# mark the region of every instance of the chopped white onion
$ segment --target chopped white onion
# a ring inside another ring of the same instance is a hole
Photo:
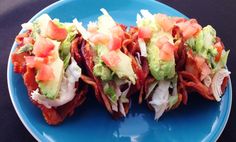
[[[75,19],[74,18],[73,23],[76,27],[78,31],[79,31],[83,38],[83,39],[88,40],[90,35],[89,31],[88,33],[87,30],[82,26],[82,22],[78,22],[78,21],[79,20]]]
[[[144,40],[139,38],[138,41],[141,53],[141,56],[146,57],[147,57],[147,48],[146,44]]]
[[[225,77],[228,77],[230,73],[227,69],[220,69],[214,76],[212,80],[212,84],[211,86],[213,94],[216,100],[216,101],[220,101],[222,99],[220,98],[223,93],[221,89],[221,86]]]
[[[40,35],[44,37],[48,36],[46,34],[46,33],[48,25],[48,23],[51,19],[49,15],[48,14],[44,14],[42,15],[35,20],[40,26],[39,25],[40,29]]]

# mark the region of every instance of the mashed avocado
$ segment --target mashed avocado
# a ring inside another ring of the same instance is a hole
[[[102,80],[107,81],[112,79],[112,74],[111,70],[107,67],[101,62],[99,63],[97,63],[94,67],[93,71],[94,75],[100,77]]]
[[[98,45],[100,46],[95,46],[94,48],[96,51],[97,55],[95,59],[94,60],[95,65],[93,69],[93,72],[95,76],[100,77],[100,79],[104,80],[102,81],[107,81],[111,80],[113,75],[111,70],[102,62],[101,57],[104,54],[108,52],[108,49],[106,47],[102,46]]]
[[[174,60],[166,61],[160,59],[159,53],[159,49],[156,45],[156,41],[161,37],[163,36],[167,36],[170,39],[170,42],[173,42],[173,40],[171,41],[172,38],[171,35],[164,33],[161,32],[153,36],[150,42],[147,46],[147,56],[149,67],[151,73],[154,77],[155,79],[159,80],[170,79],[174,77],[175,73],[175,62]]]

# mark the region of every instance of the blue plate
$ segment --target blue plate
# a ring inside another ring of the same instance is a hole
[[[232,97],[231,80],[220,103],[203,100],[199,95],[191,94],[189,101],[187,106],[182,106],[176,110],[165,113],[163,117],[158,122],[154,121],[154,113],[148,110],[146,106],[137,104],[137,99],[134,98],[132,104],[130,112],[125,119],[117,120],[113,120],[102,105],[98,104],[92,94],[88,94],[89,98],[83,106],[77,109],[75,115],[69,118],[62,124],[58,126],[49,126],[44,120],[38,108],[31,103],[27,95],[26,89],[23,83],[21,76],[13,72],[13,66],[9,57],[8,66],[8,86],[12,102],[17,113],[23,123],[30,133],[39,141],[62,141],[101,142],[113,142],[111,141],[134,142],[179,141],[183,142],[194,141],[216,141],[222,132],[227,122],[230,112]],[[150,12],[155,13],[159,12],[174,16],[186,17],[183,14],[161,3],[148,0],[120,0],[115,1],[101,0],[97,1],[89,0],[78,0],[76,1],[59,1],[47,7],[34,16],[30,21],[44,13],[48,13],[52,18],[58,18],[62,21],[71,21],[76,18],[86,24],[91,20],[94,21],[101,13],[98,9],[103,8],[107,9],[117,22],[123,23],[127,25],[135,25],[136,15],[141,9],[148,9]],[[16,46],[15,42],[10,53],[12,53]]]

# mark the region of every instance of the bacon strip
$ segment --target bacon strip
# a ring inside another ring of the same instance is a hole
[[[22,53],[18,54],[17,55],[18,47],[11,56],[12,62],[14,67],[14,71],[15,73],[24,74],[26,71],[26,65],[25,58],[23,57],[31,55],[27,52]]]
[[[28,92],[28,94],[31,100],[36,106],[40,108],[43,114],[44,118],[48,124],[52,125],[56,125],[62,122],[67,116],[71,116],[74,112],[74,109],[79,106],[84,102],[86,97],[85,96],[87,92],[87,86],[86,86],[82,89],[81,89],[79,93],[77,93],[74,99],[66,104],[56,108],[48,108],[43,105],[38,103],[35,101],[31,99],[31,92],[37,89],[38,87],[38,85],[36,81],[35,80],[36,71],[34,69],[30,68],[27,67],[26,71],[23,76],[24,82],[27,88]]]
[[[52,107],[53,108],[48,108],[43,105],[38,103],[35,101],[31,99],[31,93],[38,88],[38,85],[35,79],[36,74],[36,70],[32,68],[27,67],[26,64],[24,56],[28,56],[31,54],[28,52],[26,52],[18,54],[17,52],[19,48],[24,45],[23,44],[24,38],[29,36],[31,32],[27,32],[17,36],[16,39],[17,44],[18,42],[18,46],[14,52],[11,56],[13,65],[14,65],[14,72],[22,74],[25,86],[27,87],[28,95],[33,104],[40,108],[44,117],[44,118],[48,124],[52,125],[56,125],[62,122],[66,117],[71,116],[74,112],[75,108],[81,105],[85,100],[87,91],[88,91],[87,86],[84,82],[77,82],[75,87],[78,89],[79,87],[80,89],[81,90],[77,90],[76,94],[73,100],[61,106],[56,108]],[[80,38],[76,38],[72,43],[72,48],[71,53],[78,63],[81,62],[82,59],[80,55],[78,50],[76,50],[77,44],[81,39]]]
[[[134,57],[139,58],[138,55],[139,54],[140,56],[140,48],[138,42],[138,28],[136,27],[131,26],[128,33],[126,31],[125,37],[127,38],[123,41],[122,48],[124,52],[124,53],[130,56],[132,60],[132,64],[134,71],[135,72],[137,76],[136,85],[136,90],[140,91],[139,96],[139,103],[142,103],[142,100],[145,94],[145,83],[149,73],[149,69],[147,59],[143,57],[140,57],[141,63],[140,65],[137,61],[136,61]]]
[[[96,99],[97,98],[100,103],[102,99],[103,101],[103,103],[108,111],[111,113],[113,113],[113,111],[112,111],[110,102],[108,98],[103,91],[101,80],[97,78],[97,77],[93,75],[93,69],[94,65],[93,60],[93,51],[91,49],[90,45],[84,41],[84,43],[81,48],[82,54],[86,64],[86,67],[90,77],[93,78],[94,81],[92,82],[87,82],[89,83],[94,87]],[[95,82],[96,84],[92,83]]]

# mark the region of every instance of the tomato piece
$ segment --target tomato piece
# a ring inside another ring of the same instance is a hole
[[[93,35],[89,38],[91,42],[92,42],[96,45],[103,44],[108,45],[110,38],[109,36],[102,33],[97,33]]]
[[[22,33],[16,36],[15,40],[18,45],[22,45],[24,42],[24,38],[29,37],[31,33],[31,30],[26,31],[28,32]]]
[[[46,35],[50,38],[54,40],[62,41],[66,39],[68,33],[67,32],[65,28],[61,28],[57,26],[54,22],[50,20],[48,23],[46,31]]]
[[[52,50],[54,49],[54,44],[49,40],[43,37],[38,37],[34,45],[33,50],[32,52],[36,55],[34,56],[42,57],[46,57],[50,55]]]
[[[124,32],[122,28],[118,25],[114,26],[111,30],[111,31],[114,37],[115,36],[122,38],[124,37]]]
[[[190,20],[185,22],[181,22],[176,24],[179,28],[182,33],[182,35],[185,40],[190,38],[194,36],[198,33],[199,33],[202,27],[199,25],[195,19],[190,19]]]
[[[25,44],[29,44],[33,45],[35,42],[33,38],[31,37],[25,37],[23,40],[24,45]]]
[[[168,38],[169,37],[164,36],[162,37],[161,38],[157,40],[156,45],[157,47],[162,48],[163,44],[167,43],[169,41]]]
[[[42,81],[46,81],[54,79],[54,75],[53,70],[50,66],[46,64],[42,64],[41,68],[39,69],[36,76],[36,80]]]
[[[115,51],[112,51],[108,52],[108,53],[101,56],[102,59],[105,64],[109,67],[113,67],[117,66],[121,59],[120,58],[116,52]]]
[[[170,19],[167,15],[163,14],[157,14],[156,13],[155,18],[156,23],[162,27],[164,31],[169,32],[171,32],[172,28],[173,30],[174,25],[174,21]]]
[[[109,49],[112,50],[117,50],[121,48],[122,41],[121,38],[117,37],[118,36],[113,36],[113,37],[109,45]]]
[[[152,35],[152,30],[148,27],[142,27],[140,28],[139,29],[138,34],[138,38],[141,38],[145,40],[145,41],[150,39]]]
[[[24,59],[25,57],[26,65],[31,68],[36,68],[37,69],[42,68],[40,67],[44,64],[47,64],[48,62],[48,58],[44,58],[33,56],[25,56]]]
[[[219,62],[220,58],[221,58],[222,52],[224,48],[221,42],[217,42],[214,46],[217,50],[218,53],[217,54],[215,57],[215,61],[218,62]]]
[[[160,50],[160,54],[159,54],[161,59],[167,61],[175,59],[174,58],[174,46],[168,42],[164,44],[163,45],[160,49],[159,52]]]

